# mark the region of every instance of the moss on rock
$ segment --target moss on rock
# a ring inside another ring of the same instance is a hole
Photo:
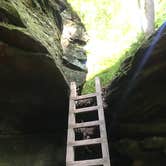
[[[55,64],[59,69],[64,77],[67,83],[71,81],[76,81],[78,85],[82,85],[85,79],[86,73],[86,68],[84,72],[80,71],[79,78],[74,75],[70,76],[73,69],[63,63],[63,54],[71,55],[70,50],[73,52],[73,48],[78,46],[75,45],[72,49],[68,49],[66,53],[64,46],[63,38],[61,38],[61,35],[66,32],[63,31],[63,27],[67,26],[67,20],[73,15],[72,25],[67,29],[74,27],[78,31],[71,35],[77,36],[76,44],[80,44],[81,40],[85,45],[87,41],[82,39],[85,33],[85,29],[79,18],[76,13],[75,14],[70,5],[68,4],[66,0],[53,2],[52,0],[47,1],[43,0],[42,1],[34,0],[22,0],[18,1],[16,0],[10,1],[6,1],[2,0],[0,3],[0,11],[3,18],[4,19],[0,19],[0,25],[7,29],[20,31],[23,35],[23,40],[27,34],[27,38],[31,38],[32,40],[36,41],[45,48],[48,52],[50,57],[54,60]],[[77,54],[74,57],[75,61],[79,61],[80,54],[84,51],[82,46],[81,50],[79,54],[76,49]],[[79,62],[74,64],[76,72],[78,72]],[[8,37],[0,39],[8,43]],[[69,18],[65,18],[63,13],[67,13],[65,16],[69,16]],[[29,46],[33,47],[33,43],[29,43]],[[84,62],[80,61],[81,65],[84,66]],[[68,40],[74,36],[68,36]],[[71,59],[69,55],[68,59]]]
[[[66,0],[1,0],[0,3],[0,92],[0,153],[0,165],[5,166],[65,166],[65,148],[67,129],[68,95],[69,86],[70,81],[76,81],[80,87],[85,80],[86,72],[85,68],[80,69],[78,65],[85,67],[86,56],[83,47],[82,43],[86,44],[82,36],[85,34],[85,28],[76,14]],[[78,30],[72,36],[68,35],[67,42],[74,47],[65,49],[63,34],[65,32],[63,28],[69,20],[72,22],[71,26]],[[67,63],[71,63],[71,60],[78,63],[72,64],[72,67],[67,65],[63,59],[63,55],[67,55]],[[65,12],[69,15],[69,19],[62,16]],[[81,59],[83,51],[84,53],[84,60]],[[70,20],[71,15],[76,19]],[[79,47],[79,51],[75,47]]]

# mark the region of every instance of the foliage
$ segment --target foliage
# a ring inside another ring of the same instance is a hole
[[[88,93],[93,91],[94,83],[94,77],[98,75],[101,79],[102,85],[105,86],[114,78],[120,73],[118,72],[125,72],[119,70],[121,62],[127,57],[133,55],[140,46],[143,40],[141,29],[142,31],[140,13],[137,1],[129,0],[124,1],[120,0],[116,0],[112,1],[108,0],[102,0],[102,4],[97,0],[69,0],[69,1],[80,16],[87,29],[90,39],[89,43],[85,48],[89,54],[87,56],[88,60],[87,65],[88,69],[88,73],[87,80],[85,84],[83,89],[83,93]],[[155,6],[156,16],[155,27],[158,28],[162,24],[166,17],[165,9],[166,7],[166,2],[159,0],[155,0]]]
[[[100,73],[97,74],[86,82],[84,86],[83,91],[82,93],[85,94],[89,93],[93,93],[95,89],[95,78],[96,76],[100,78],[101,82],[103,87],[107,86],[110,82],[110,81],[116,77],[117,77],[121,74],[125,74],[127,72],[123,70],[122,71],[120,67],[122,62],[127,58],[130,58],[128,57],[133,56],[140,47],[141,46],[143,41],[144,41],[144,37],[141,33],[138,38],[138,41],[132,44],[131,47],[120,56],[116,63],[115,63],[105,70]]]
[[[155,6],[156,14],[156,18],[155,25],[156,29],[160,27],[162,23],[166,21],[166,1],[164,0],[155,0]]]

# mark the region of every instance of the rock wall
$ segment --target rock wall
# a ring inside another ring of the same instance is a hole
[[[0,24],[1,32],[0,30],[1,41],[6,43],[15,47],[21,48],[31,52],[42,52],[47,53],[47,56],[53,60],[68,84],[72,81],[76,81],[78,85],[82,85],[85,79],[86,73],[86,53],[83,48],[86,43],[88,39],[86,31],[80,19],[77,14],[73,11],[71,7],[66,0],[56,0],[58,1],[50,0],[49,1],[45,0],[40,1],[38,0],[22,0],[18,1],[16,0],[12,1],[8,0],[1,0],[0,15]]]
[[[166,34],[165,36],[166,29],[165,23],[148,41],[143,44],[134,57],[129,58],[125,60],[121,67],[123,73],[114,80],[112,82],[106,89],[106,100],[108,105],[108,109],[106,112],[107,116],[108,128],[112,161],[112,165],[119,166],[155,166],[164,165],[166,162],[166,113],[165,111],[166,107],[166,77],[165,73],[166,69],[166,58],[165,54],[166,50]]]
[[[86,32],[84,27],[76,13],[72,9],[66,0],[0,0],[0,92],[0,166],[59,166],[65,166],[65,156],[67,125],[68,100],[69,90],[68,85],[70,81],[76,81],[79,86],[83,84],[86,74],[86,54],[83,48],[87,41]]]

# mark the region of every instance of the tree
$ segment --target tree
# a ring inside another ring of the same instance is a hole
[[[154,25],[155,19],[155,15],[154,0],[138,0],[139,8],[140,8],[141,18],[141,26],[142,30],[146,35],[148,38],[154,31]]]

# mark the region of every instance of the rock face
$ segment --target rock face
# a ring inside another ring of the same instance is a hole
[[[86,73],[86,54],[83,48],[87,41],[88,40],[85,28],[84,27],[76,13],[72,10],[71,6],[68,4],[66,0],[58,0],[56,1],[52,0],[46,1],[48,0],[37,1],[39,0],[23,0],[19,1],[1,0],[0,15],[0,29],[1,41],[6,42],[6,43],[15,47],[21,48],[31,52],[43,52],[47,54],[55,63],[58,68],[64,77],[67,83],[71,81],[76,81],[78,85],[82,85],[85,79]]]
[[[88,41],[88,37],[86,33],[85,29],[80,19],[74,11],[73,12],[70,6],[67,7],[66,5],[66,10],[64,10],[61,14],[63,26],[62,36],[61,38],[61,42],[63,50],[63,54],[64,53],[62,58],[63,62],[63,69],[64,73],[66,76],[67,80],[72,81],[74,80],[77,84],[79,87],[84,82],[87,70],[86,67],[86,60],[87,60],[86,56],[86,52],[83,48],[87,41]]]
[[[165,113],[166,105],[166,77],[165,73],[166,69],[166,59],[165,55],[166,49],[165,44],[166,46],[166,29],[164,24],[155,35],[148,40],[138,51],[134,57],[126,60],[122,65],[122,69],[126,74],[122,74],[114,80],[112,82],[107,88],[107,93],[106,100],[108,105],[108,109],[106,113],[110,119],[107,118],[108,124],[109,137],[111,141],[110,146],[112,158],[112,165],[119,166],[155,166],[164,165],[166,162],[166,111]]]
[[[69,4],[64,0],[14,0],[0,0],[0,92],[0,165],[11,166],[61,166],[65,165],[65,150],[67,122],[68,102],[68,85],[70,81],[76,81],[78,85],[82,85],[85,79],[86,73],[86,66],[85,68],[86,56],[83,47],[87,42],[85,29],[78,16],[72,10]]]

